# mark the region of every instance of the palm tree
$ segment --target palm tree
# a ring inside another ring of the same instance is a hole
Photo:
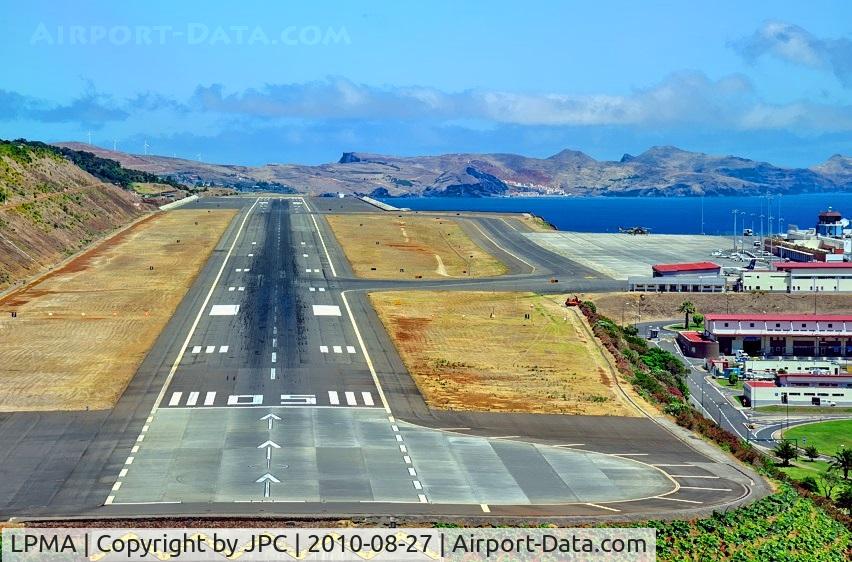
[[[690,324],[689,323],[690,315],[696,312],[695,305],[690,301],[685,301],[679,306],[678,311],[685,314],[684,329],[688,329]]]
[[[804,448],[805,455],[813,462],[817,458],[819,457],[819,452],[816,446],[810,445]]]
[[[852,449],[841,449],[834,455],[832,460],[829,465],[829,470],[836,469],[842,471],[844,479],[848,479],[849,472],[852,470]]]
[[[793,442],[784,440],[778,443],[773,451],[777,457],[782,460],[782,466],[789,466],[790,460],[796,459],[798,455],[797,449]]]

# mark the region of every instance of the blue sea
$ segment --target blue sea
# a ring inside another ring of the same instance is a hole
[[[816,223],[818,213],[830,207],[843,213],[845,217],[852,217],[852,193],[820,193],[766,197],[669,197],[566,197],[460,198],[389,198],[382,201],[395,206],[427,211],[466,211],[527,212],[540,216],[561,230],[589,232],[617,232],[619,227],[640,226],[650,228],[653,233],[730,235],[734,229],[734,209],[739,211],[736,216],[738,232],[750,227],[755,234],[768,233],[768,216],[772,216],[771,232],[786,231],[788,225],[796,225],[801,228],[810,228]]]

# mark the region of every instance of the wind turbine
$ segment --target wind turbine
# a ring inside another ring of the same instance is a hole
[[[88,131],[87,133],[88,141],[88,145],[91,146],[92,144],[92,135],[91,131]]]
[[[113,150],[114,152],[117,151],[117,141],[115,138],[113,141]]]
[[[143,145],[144,151],[144,155],[148,155],[148,151],[149,145],[147,142],[147,140],[145,140]]]

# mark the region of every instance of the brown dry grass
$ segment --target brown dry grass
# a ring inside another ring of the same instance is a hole
[[[370,214],[349,214],[345,215],[330,215],[326,217],[337,239],[340,243],[356,275],[360,277],[386,279],[411,279],[421,275],[423,279],[434,279],[471,277],[484,277],[500,275],[507,271],[505,265],[476,245],[454,219]]]
[[[11,294],[0,302],[0,411],[27,411],[105,409],[113,407],[156,338],[172,315],[234,215],[234,210],[177,210],[152,216],[87,252],[60,269],[21,291]],[[17,311],[17,318],[11,318],[11,311]]]
[[[560,306],[563,299],[526,293],[408,291],[371,293],[371,301],[428,404],[440,409],[506,412],[556,413],[594,415],[639,415],[616,390],[613,375],[596,340],[583,327],[584,319],[575,310]]]
[[[814,294],[804,295],[762,293],[727,293],[723,294],[681,293],[626,293],[593,293],[580,296],[594,302],[599,312],[620,324],[623,315],[625,324],[637,323],[641,314],[641,322],[654,322],[675,319],[682,319],[683,315],[676,310],[685,299],[693,302],[700,313],[813,313],[814,309]],[[841,294],[818,294],[816,300],[818,313],[827,314],[852,314],[852,296]],[[641,312],[639,302],[640,294],[644,296],[641,302]]]

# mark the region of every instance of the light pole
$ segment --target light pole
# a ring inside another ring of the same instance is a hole
[[[739,211],[738,209],[732,209],[733,219],[733,250],[735,254],[737,251],[737,215]]]

